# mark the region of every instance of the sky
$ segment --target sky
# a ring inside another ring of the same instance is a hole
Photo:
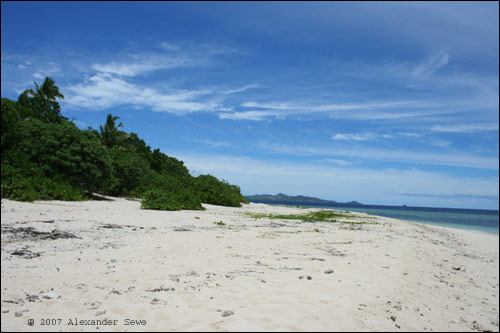
[[[108,113],[119,116],[125,131],[137,133],[150,146],[183,161],[193,175],[210,174],[240,186],[243,194],[272,194],[305,195],[343,202],[355,200],[365,204],[490,209],[499,209],[499,2],[491,2],[68,2],[19,2],[1,1],[1,96],[16,100],[21,92],[51,76],[65,97],[61,102],[62,113],[82,129],[100,127]]]

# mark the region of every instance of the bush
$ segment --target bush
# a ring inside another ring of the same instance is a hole
[[[109,149],[112,163],[112,174],[110,183],[106,192],[111,195],[123,195],[133,193],[137,187],[145,183],[150,174],[149,164],[135,152],[121,150],[114,148]]]
[[[216,177],[209,175],[201,175],[195,178],[195,190],[196,192],[204,203],[234,207],[241,207],[241,202],[246,202],[246,199],[241,195],[239,186],[231,185],[224,181],[219,181]]]
[[[79,130],[72,122],[54,123],[45,123],[37,119],[25,119],[17,122],[14,129],[15,135],[13,146],[2,155],[2,160],[18,169],[26,169],[26,163],[33,165],[44,177],[51,178],[59,177],[63,179],[70,179],[82,188],[90,191],[100,189],[103,183],[108,182],[111,174],[111,165],[109,155],[106,149],[95,135],[88,131]]]
[[[23,174],[23,170],[16,169],[9,165],[2,165],[1,173],[2,177],[1,188],[1,194],[2,198],[7,198],[13,200],[24,201],[45,200],[55,200],[76,201],[88,199],[85,193],[79,186],[76,186],[67,180],[54,178],[52,179],[44,176],[39,172],[35,172],[30,175]]]
[[[188,189],[175,192],[161,189],[154,189],[146,192],[143,197],[141,208],[148,209],[173,211],[185,209],[196,210],[202,210],[204,209],[201,204],[201,199]]]

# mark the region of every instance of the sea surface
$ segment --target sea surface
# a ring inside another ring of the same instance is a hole
[[[422,207],[365,205],[359,206],[334,206],[328,205],[328,206],[305,204],[304,205],[298,204],[298,206],[309,207],[321,207],[334,209],[361,212],[381,216],[414,222],[436,225],[446,227],[471,230],[495,234],[499,234],[499,210],[494,210],[461,209],[445,208],[430,208]],[[291,204],[296,206],[296,203]]]

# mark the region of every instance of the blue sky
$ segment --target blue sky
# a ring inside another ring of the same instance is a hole
[[[52,77],[66,98],[61,102],[62,112],[81,128],[98,128],[109,112],[120,117],[126,131],[138,133],[151,147],[182,160],[194,175],[209,173],[240,186],[244,194],[279,193],[314,196],[339,201],[356,200],[366,204],[499,209],[499,2],[476,2],[192,2],[1,2],[1,97],[16,99],[21,92],[48,76]]]

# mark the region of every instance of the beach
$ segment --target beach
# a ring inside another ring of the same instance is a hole
[[[499,235],[427,225],[352,212],[335,222],[314,222],[292,219],[269,218],[278,214],[304,214],[321,210],[250,203],[238,208],[204,205],[206,211],[157,211],[140,209],[140,201],[118,198],[110,200],[74,202],[53,201],[19,202],[2,199],[1,210],[2,242],[1,286],[2,331],[468,331],[499,331]]]

